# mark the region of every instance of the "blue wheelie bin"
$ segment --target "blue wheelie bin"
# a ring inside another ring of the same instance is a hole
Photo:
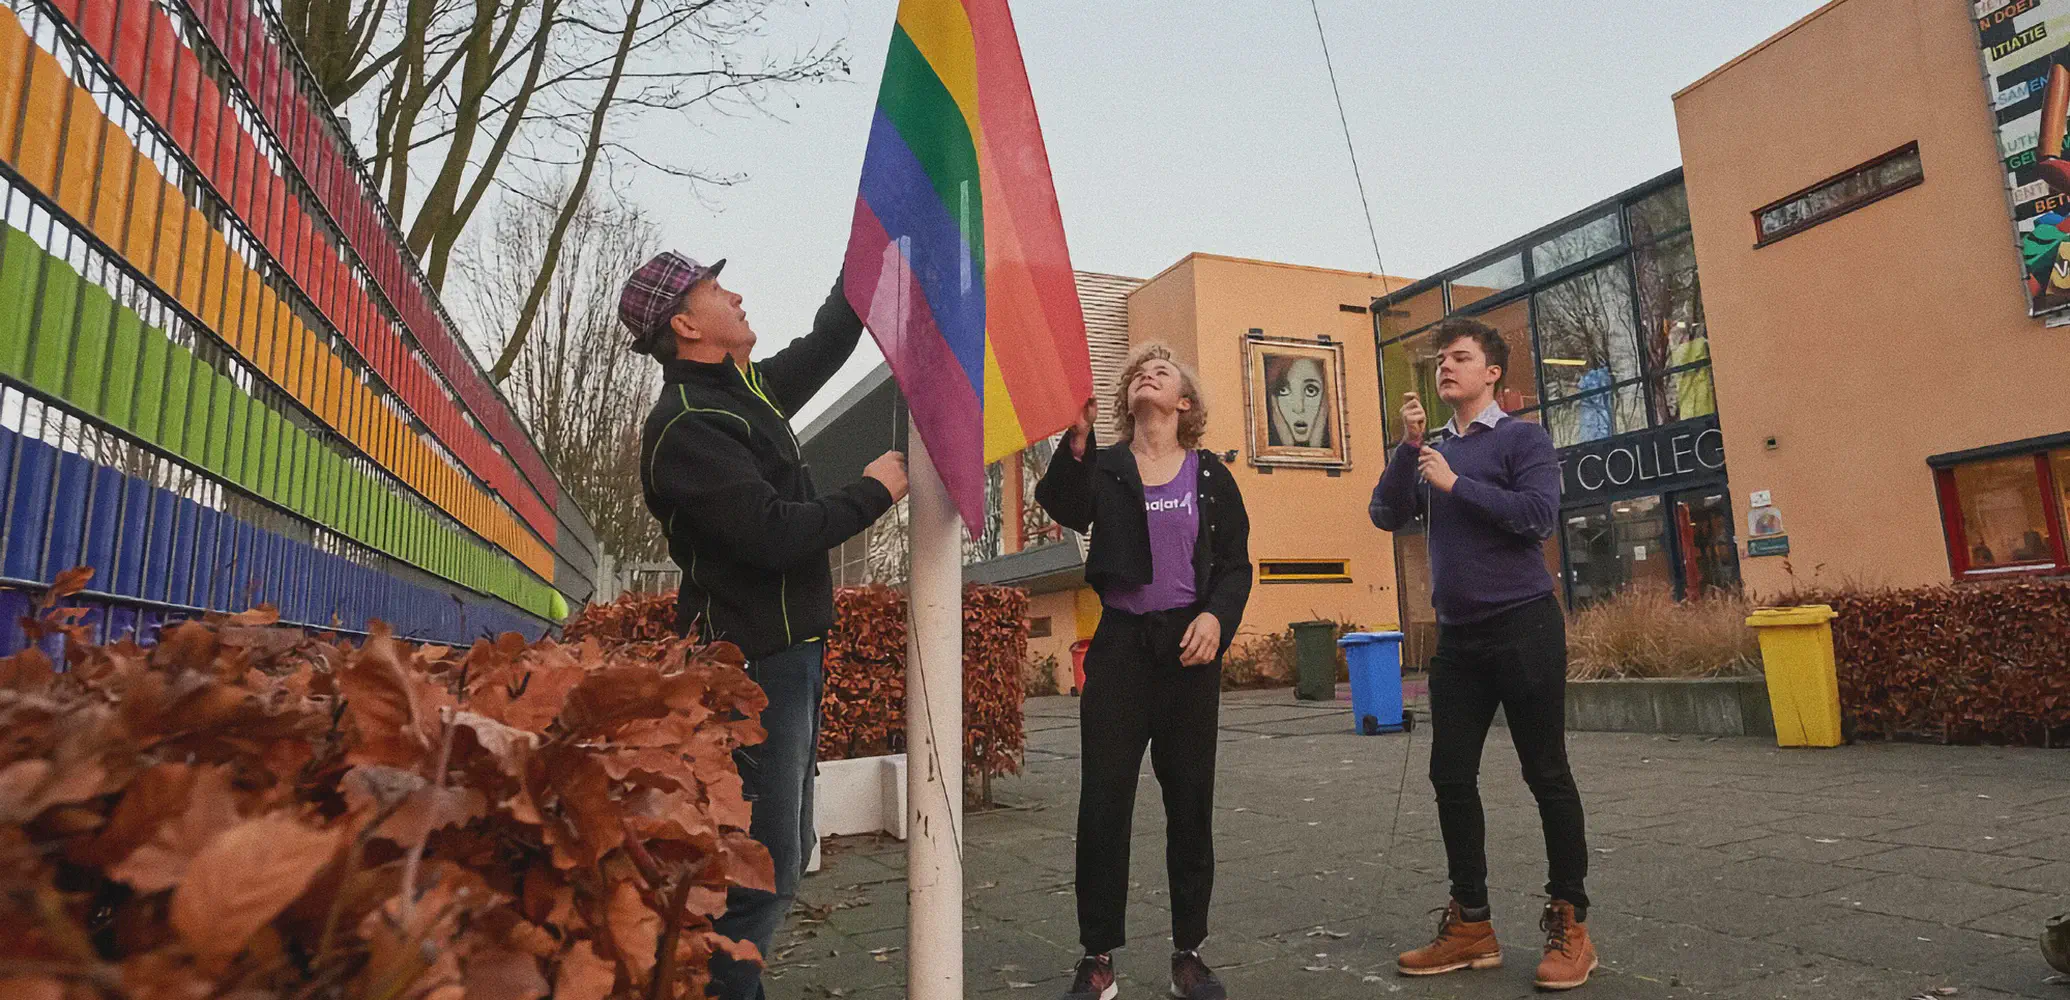
[[[1405,714],[1402,694],[1400,648],[1404,633],[1396,631],[1347,634],[1338,641],[1346,654],[1352,697],[1354,731],[1366,735],[1408,731],[1413,725],[1413,717]]]

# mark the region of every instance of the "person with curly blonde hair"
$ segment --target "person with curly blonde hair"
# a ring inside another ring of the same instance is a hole
[[[1035,496],[1056,523],[1091,536],[1085,580],[1101,597],[1104,612],[1086,655],[1081,710],[1081,790],[1077,828],[1076,897],[1083,955],[1065,1000],[1110,1000],[1118,994],[1111,952],[1124,944],[1131,824],[1143,753],[1148,749],[1163,795],[1167,825],[1167,865],[1172,911],[1171,995],[1182,1000],[1226,1000],[1225,989],[1201,957],[1215,867],[1211,824],[1222,657],[1236,633],[1252,585],[1247,514],[1230,470],[1200,446],[1208,411],[1197,380],[1162,344],[1138,348],[1125,368],[1114,398],[1119,441],[1103,449],[1094,442],[1097,403],[1092,399],[1057,450]]]

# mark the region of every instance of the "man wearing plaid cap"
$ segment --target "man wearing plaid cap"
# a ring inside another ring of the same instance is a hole
[[[748,360],[756,341],[739,296],[719,285],[723,259],[708,267],[675,252],[663,252],[632,273],[621,292],[620,319],[634,338],[630,348],[661,361],[666,382],[643,430],[641,470],[645,503],[660,524],[673,559],[683,571],[676,622],[678,631],[738,645],[748,660],[747,672],[770,697],[761,719],[768,740],[735,754],[752,813],[751,835],[768,849],[775,867],[775,893],[734,888],[715,930],[726,937],[754,943],[766,957],[816,842],[812,800],[825,636],[834,620],[828,551],[867,528],[907,492],[904,458],[892,452],[871,463],[861,480],[824,496],[817,494],[788,419],[828,382],[851,355],[864,326],[836,283],[808,334],[759,364]],[[715,957],[713,994],[731,1000],[758,1000],[764,996],[757,965]]]

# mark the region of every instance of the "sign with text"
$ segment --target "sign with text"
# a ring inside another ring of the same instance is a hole
[[[1726,465],[1723,438],[1716,415],[1573,446],[1561,451],[1563,505],[1653,491],[1668,491],[1720,478]]]
[[[1972,6],[2016,231],[2025,270],[2030,313],[2037,315],[2070,307],[2070,172],[2070,159],[2065,158],[2065,131],[2070,128],[2070,41],[2070,0],[1976,0]]]

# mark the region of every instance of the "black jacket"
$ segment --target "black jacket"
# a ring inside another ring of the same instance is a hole
[[[664,364],[665,384],[642,432],[642,482],[646,506],[659,521],[673,559],[684,572],[675,626],[682,633],[697,624],[705,641],[731,641],[753,659],[826,635],[834,620],[828,551],[867,528],[893,504],[884,485],[867,477],[825,497],[818,496],[788,419],[838,371],[858,342],[863,325],[837,288],[817,314],[812,332],[764,362],[746,367],[675,360]]]
[[[1074,457],[1067,438],[1059,443],[1048,469],[1036,490],[1036,500],[1059,525],[1091,535],[1085,571],[1087,583],[1104,596],[1110,588],[1147,585],[1151,580],[1152,559],[1143,483],[1132,451],[1125,444],[1102,449],[1089,436],[1084,460]],[[1199,532],[1194,551],[1195,589],[1204,611],[1214,614],[1221,626],[1221,651],[1225,653],[1235,636],[1253,583],[1248,551],[1248,519],[1241,495],[1227,467],[1208,450],[1198,451]]]

